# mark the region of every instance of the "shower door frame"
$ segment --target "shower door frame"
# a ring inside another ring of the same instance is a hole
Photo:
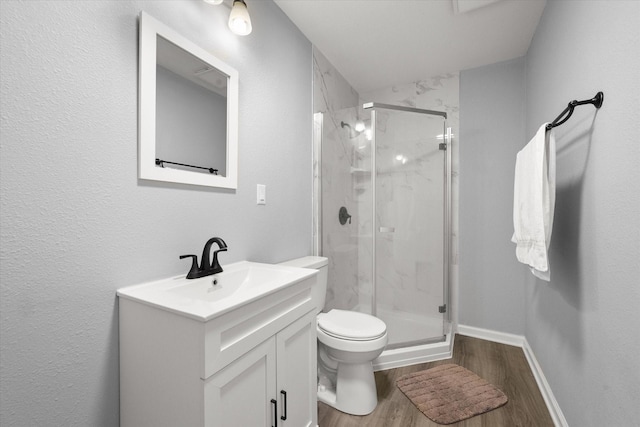
[[[444,307],[443,320],[443,337],[435,337],[413,342],[403,343],[399,346],[403,347],[417,345],[427,344],[444,341],[451,322],[450,285],[451,247],[451,174],[452,138],[451,128],[447,126],[447,113],[438,111],[373,102],[363,104],[363,110],[371,110],[371,128],[372,134],[371,167],[372,204],[373,210],[372,233],[373,238],[372,247],[372,260],[373,270],[371,280],[371,314],[375,316],[377,312],[377,294],[376,245],[377,225],[376,218],[377,194],[376,131],[376,109],[394,110],[442,117],[444,121],[443,140],[439,148],[445,151],[444,162],[444,172],[443,240],[443,303]]]
[[[313,185],[312,196],[312,210],[313,214],[312,235],[312,255],[323,255],[322,230],[323,230],[322,217],[322,151],[323,139],[324,113],[320,112],[316,112],[313,116],[313,137],[312,160],[312,181]]]

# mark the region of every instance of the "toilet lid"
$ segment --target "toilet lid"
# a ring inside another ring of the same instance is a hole
[[[373,316],[364,313],[335,309],[326,313],[322,313],[317,316],[318,326],[326,333],[335,337],[352,340],[372,340],[383,336],[386,332],[386,324],[381,320]]]

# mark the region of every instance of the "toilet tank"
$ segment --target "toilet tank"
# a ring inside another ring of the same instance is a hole
[[[299,258],[279,263],[282,265],[304,268],[314,269],[318,270],[316,285],[312,289],[312,293],[311,297],[316,303],[318,313],[321,312],[325,305],[327,285],[328,258],[316,256],[308,256]]]

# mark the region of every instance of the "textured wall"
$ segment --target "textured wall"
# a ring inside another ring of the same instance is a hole
[[[523,99],[521,60],[502,63],[461,72],[461,196],[460,323],[512,333],[524,333],[570,426],[637,425],[640,396],[640,342],[635,338],[640,336],[640,290],[638,279],[640,275],[640,168],[640,125],[637,119],[640,109],[640,57],[636,54],[640,36],[640,2],[558,1],[548,3],[524,62],[524,86],[526,95]],[[516,151],[524,146],[543,122],[553,120],[571,100],[591,98],[599,89],[605,93],[604,105],[598,112],[591,106],[578,107],[569,121],[555,130],[557,143],[557,183],[556,206],[550,252],[551,283],[539,281],[524,266],[515,262],[514,248],[510,245],[513,173]]]
[[[526,336],[546,376],[570,426],[636,426],[640,417],[640,279],[640,91],[640,1],[551,1],[547,5],[527,56],[527,135],[531,136],[542,122],[553,120],[571,100],[592,98],[599,90],[604,91],[604,104],[598,112],[590,105],[578,107],[569,121],[556,129],[557,153],[557,194],[553,232],[550,251],[551,283],[546,284],[527,274],[525,287],[526,309]]]
[[[513,231],[513,185],[516,154],[528,140],[525,135],[525,59],[521,58],[464,71],[460,75],[460,118],[461,122],[460,149],[460,233],[459,324],[524,335],[524,279],[526,272],[515,258],[515,245],[510,241]]]
[[[189,266],[179,255],[199,252],[209,236],[222,236],[230,248],[221,258],[222,265],[245,259],[275,262],[311,253],[311,45],[271,1],[251,2],[253,33],[244,38],[231,35],[226,26],[229,8],[192,1],[171,1],[3,2],[0,11],[1,202],[0,389],[0,425],[5,426],[118,426],[118,315],[115,291],[119,287],[186,272]],[[150,183],[137,180],[137,16],[142,9],[232,65],[240,72],[239,189],[232,191]],[[267,184],[267,206],[255,205],[256,183]]]

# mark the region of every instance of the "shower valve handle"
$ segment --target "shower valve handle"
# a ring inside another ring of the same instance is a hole
[[[348,219],[350,225],[351,223],[351,216],[348,212],[346,208],[344,206],[339,209],[339,216],[338,214],[339,221],[341,225],[345,225]]]

